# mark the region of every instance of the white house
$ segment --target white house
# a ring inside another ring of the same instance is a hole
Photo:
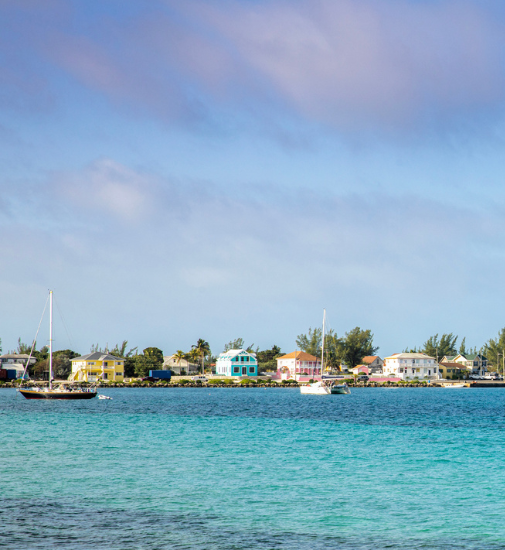
[[[216,362],[216,375],[231,376],[254,377],[258,376],[258,362],[255,354],[242,349],[237,350],[229,350],[220,354]]]
[[[439,371],[438,366],[434,358],[422,353],[397,353],[384,359],[383,374],[396,377],[405,380],[417,379],[422,380],[439,378]]]
[[[278,376],[282,379],[295,379],[299,376],[321,376],[321,360],[312,355],[302,351],[296,351],[283,356],[277,359],[277,370]]]
[[[183,371],[187,375],[195,374],[199,372],[200,365],[191,363],[186,359],[183,358],[179,360],[175,355],[168,356],[164,356],[164,360],[162,368],[164,370],[169,370],[175,375],[180,375]]]

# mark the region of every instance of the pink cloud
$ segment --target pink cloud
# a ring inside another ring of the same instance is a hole
[[[470,0],[446,0],[434,3],[362,0],[271,0],[260,3],[192,0],[183,3],[167,0],[168,11],[155,10],[130,20],[105,18],[85,37],[62,27],[53,33],[47,47],[53,60],[85,85],[142,110],[149,110],[166,119],[201,115],[202,105],[252,109],[256,112],[288,109],[297,116],[342,130],[408,128],[433,119],[449,120],[501,106],[505,90],[502,49],[504,45],[502,26],[489,10]]]

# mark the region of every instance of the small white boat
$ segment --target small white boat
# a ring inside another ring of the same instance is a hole
[[[108,396],[101,394],[99,394],[98,397],[98,399],[103,400],[111,400],[112,398]]]
[[[443,386],[441,387],[448,389],[454,389],[467,388],[471,386],[467,383],[445,383],[441,385]]]

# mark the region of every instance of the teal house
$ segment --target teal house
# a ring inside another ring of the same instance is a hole
[[[216,362],[216,374],[226,376],[249,377],[254,377],[258,376],[258,362],[255,354],[242,349],[237,350],[229,350],[220,354]]]

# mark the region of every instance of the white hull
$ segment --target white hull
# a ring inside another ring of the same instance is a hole
[[[465,383],[457,383],[453,384],[447,383],[442,385],[444,386],[443,387],[447,389],[457,389],[469,387],[469,385]]]
[[[316,382],[316,383],[305,385],[300,387],[301,394],[323,395],[327,395],[331,393],[330,387],[321,382]]]

